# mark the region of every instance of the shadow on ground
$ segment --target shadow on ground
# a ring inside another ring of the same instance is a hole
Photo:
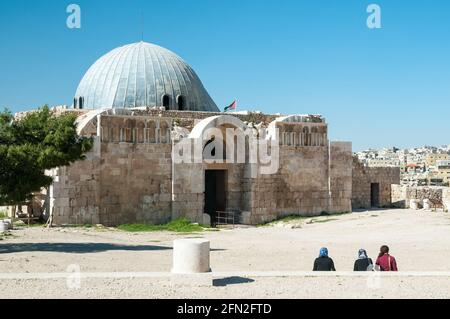
[[[170,250],[173,248],[169,247],[152,245],[126,245],[103,243],[20,243],[18,244],[12,243],[10,244],[0,244],[0,254],[27,252],[49,252],[72,253],[93,253],[109,251],[149,251]]]
[[[213,282],[213,286],[222,287],[235,284],[241,284],[254,282],[255,280],[248,278],[233,276],[234,277],[230,277],[218,279],[214,279]]]

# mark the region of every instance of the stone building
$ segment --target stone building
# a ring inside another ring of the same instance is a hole
[[[115,49],[102,57],[87,71],[78,88],[70,112],[78,112],[78,130],[81,135],[92,136],[95,146],[87,155],[87,159],[49,172],[55,181],[48,191],[47,210],[52,214],[54,224],[102,224],[112,226],[127,223],[161,223],[184,216],[192,221],[207,224],[216,220],[222,213],[232,215],[235,221],[247,224],[258,224],[288,215],[317,215],[322,213],[349,212],[353,206],[370,206],[370,184],[380,183],[380,204],[389,204],[384,195],[384,183],[399,182],[398,172],[383,173],[383,169],[367,174],[353,163],[351,142],[329,142],[327,122],[321,115],[273,115],[250,112],[221,113],[190,66],[175,54],[158,46],[142,42]]]
[[[87,159],[50,172],[56,178],[48,193],[55,224],[95,224],[114,225],[137,222],[162,223],[182,216],[196,222],[207,223],[210,218],[214,218],[217,211],[234,212],[242,223],[255,224],[294,214],[316,215],[325,212],[351,212],[352,160],[351,143],[327,141],[327,125],[323,118],[304,116],[281,117],[250,113],[227,115],[220,113],[143,109],[109,109],[88,112],[80,116],[79,133],[94,137],[94,149],[87,154]],[[174,163],[173,152],[177,144],[187,140],[199,141],[203,147],[211,138],[203,134],[208,127],[219,128],[234,128],[243,132],[254,123],[261,126],[267,135],[278,147],[278,165],[272,173],[264,174],[262,163],[250,163],[247,143],[245,161],[241,163],[232,160],[209,164],[204,160],[197,163]],[[278,129],[278,135],[269,135],[273,129]]]
[[[392,207],[392,185],[396,185],[400,184],[400,167],[371,167],[365,166],[355,157],[353,158],[352,209],[365,209],[373,207]]]

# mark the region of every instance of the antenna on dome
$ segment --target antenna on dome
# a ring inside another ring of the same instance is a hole
[[[144,14],[142,8],[141,11],[141,41],[144,41]]]

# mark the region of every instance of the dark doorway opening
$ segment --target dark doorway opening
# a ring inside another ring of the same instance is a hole
[[[217,212],[224,212],[226,209],[226,170],[205,170],[205,198],[204,209],[204,213],[210,215],[211,219],[212,226],[216,226]]]
[[[371,183],[371,207],[372,207],[376,208],[380,206],[380,184],[378,183]]]

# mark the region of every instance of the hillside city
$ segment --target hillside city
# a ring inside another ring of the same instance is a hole
[[[355,153],[359,160],[369,167],[401,167],[401,182],[403,185],[416,186],[450,186],[450,145],[437,147],[433,146],[426,146],[417,148],[405,149],[400,149],[395,147],[378,150],[371,149]]]

